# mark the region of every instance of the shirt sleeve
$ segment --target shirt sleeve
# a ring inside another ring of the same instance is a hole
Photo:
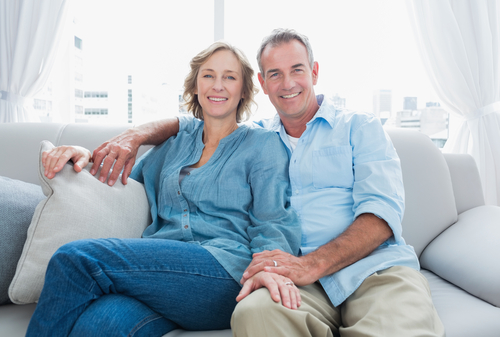
[[[265,141],[260,142],[261,146],[252,166],[249,179],[253,196],[253,201],[249,213],[252,224],[247,230],[250,240],[250,247],[253,253],[269,250],[278,249],[297,256],[300,245],[301,231],[299,219],[289,202],[290,196],[290,186],[288,174],[288,155],[277,134],[268,132]]]
[[[404,212],[404,191],[400,161],[395,149],[389,137],[385,132],[379,120],[371,115],[356,128],[352,130],[351,143],[353,150],[353,167],[354,173],[353,196],[354,202],[353,209],[355,217],[365,213],[371,213],[386,221],[394,233],[388,241],[388,245],[402,242],[402,228],[401,223]]]
[[[190,115],[186,116],[178,116],[179,124],[179,132],[184,131],[188,132],[189,133],[193,132],[199,125],[199,124],[203,122],[199,120]]]

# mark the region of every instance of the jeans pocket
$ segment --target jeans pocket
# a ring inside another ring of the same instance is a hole
[[[313,161],[313,184],[315,188],[352,188],[354,179],[353,172],[352,148],[349,146],[337,146],[333,147],[329,147],[317,150],[312,153]]]

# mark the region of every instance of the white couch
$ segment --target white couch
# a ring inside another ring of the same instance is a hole
[[[403,222],[403,236],[416,250],[422,266],[422,272],[429,281],[435,306],[445,326],[448,337],[471,336],[500,337],[500,247],[500,207],[485,206],[478,171],[472,157],[465,155],[442,154],[427,137],[416,132],[395,129],[388,132],[401,158],[406,195],[406,210]],[[97,125],[28,123],[24,124],[0,124],[0,175],[39,185],[37,170],[39,144],[41,140],[49,140],[55,145],[79,145],[93,149],[108,139],[124,130],[127,126],[103,126]],[[23,336],[35,306],[7,304],[0,307],[0,337],[10,337]],[[177,330],[165,335],[169,337],[178,336],[231,336],[231,330],[203,332],[188,332]]]

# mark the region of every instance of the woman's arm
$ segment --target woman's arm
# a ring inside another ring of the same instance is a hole
[[[253,163],[250,178],[253,197],[253,204],[250,211],[250,216],[252,224],[247,231],[251,240],[250,244],[253,253],[277,249],[297,256],[300,245],[301,231],[299,219],[290,204],[290,186],[288,174],[288,156],[284,147],[279,138],[276,134],[265,134],[266,139],[259,142],[259,151]],[[281,301],[284,306],[291,309],[296,309],[300,304],[300,293],[298,289],[289,278],[273,273],[261,272],[246,281],[237,299],[238,302],[255,290],[264,287],[268,289],[273,300],[277,302]]]

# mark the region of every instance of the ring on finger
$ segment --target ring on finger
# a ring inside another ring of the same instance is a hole
[[[276,261],[274,260],[272,260],[274,264],[274,267],[277,267],[278,265]]]
[[[294,283],[290,281],[288,282],[286,282],[285,285],[294,285]]]

